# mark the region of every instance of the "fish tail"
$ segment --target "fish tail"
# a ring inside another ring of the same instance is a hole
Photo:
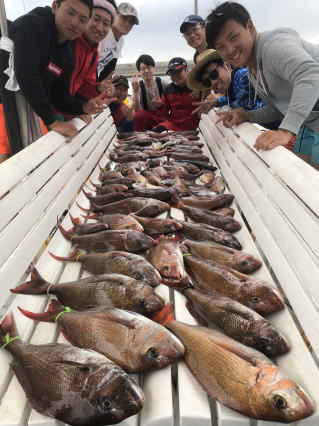
[[[18,334],[18,333],[14,317],[12,312],[9,312],[3,319],[1,323],[0,324],[0,345],[2,346],[9,343],[8,339],[11,339],[19,335]]]
[[[95,188],[99,188],[102,186],[99,184],[94,183],[89,177],[89,181]]]
[[[47,311],[43,313],[35,313],[25,310],[18,306],[19,311],[24,315],[29,318],[33,320],[41,321],[46,322],[55,322],[55,319],[59,313],[64,311],[64,307],[57,301],[55,300],[51,300]]]
[[[91,209],[86,209],[80,205],[78,204],[80,203],[76,202],[77,206],[82,210],[87,212],[91,212]]]
[[[74,232],[74,227],[68,230],[66,230],[57,220],[57,226],[60,231],[64,237],[68,240],[70,240],[72,235]]]
[[[47,291],[50,284],[40,275],[36,268],[33,268],[31,272],[31,280],[20,285],[15,288],[9,290],[13,293],[28,294],[34,294],[38,295],[47,294]]]
[[[86,197],[87,197],[90,201],[93,196],[91,193],[87,192],[82,188],[82,191]]]
[[[94,219],[99,217],[102,215],[99,213],[95,213],[97,214],[89,215],[82,215],[81,213],[81,217],[82,217],[86,219]]]
[[[69,215],[72,223],[74,225],[82,224],[81,220],[78,218],[74,218],[70,212],[69,211]]]
[[[62,261],[69,261],[71,262],[78,261],[78,258],[80,258],[80,255],[83,254],[85,254],[79,250],[74,250],[70,255],[69,257],[64,257],[53,254],[55,253],[49,252],[49,253],[54,259]]]
[[[173,306],[172,304],[168,303],[166,303],[161,310],[154,314],[151,318],[153,321],[165,326],[174,319]]]

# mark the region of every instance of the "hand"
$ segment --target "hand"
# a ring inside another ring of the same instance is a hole
[[[195,115],[196,113],[201,114],[207,114],[216,104],[216,99],[212,100],[206,100],[202,102],[195,102],[191,104],[197,106],[198,106],[191,114],[191,115]]]
[[[287,145],[291,138],[294,134],[286,129],[281,129],[276,130],[267,130],[262,133],[256,140],[254,147],[258,150],[270,150],[278,146],[283,146]]]
[[[71,138],[75,137],[78,133],[78,131],[74,125],[75,124],[73,124],[69,122],[60,121],[56,121],[54,122],[48,126],[49,130],[51,130],[68,137]]]
[[[90,124],[92,121],[92,117],[91,115],[83,114],[77,117],[78,118],[79,118],[87,124]]]
[[[159,97],[155,98],[153,98],[151,102],[156,108],[160,108],[162,105],[163,104],[161,98]]]
[[[190,96],[194,99],[200,99],[200,92],[193,92],[195,91],[191,92]]]
[[[112,81],[114,72],[113,70],[106,78],[97,84],[97,89],[100,93],[106,90],[112,91],[111,90],[113,87]]]
[[[139,91],[139,87],[138,76],[136,73],[132,72],[132,76],[131,85],[134,92],[138,92]]]
[[[97,114],[103,111],[114,98],[107,98],[108,94],[107,91],[101,93],[98,97],[91,99],[82,106],[83,112],[86,114]]]
[[[133,109],[125,105],[124,105],[122,109],[122,113],[124,117],[125,117],[127,121],[132,121],[133,119]]]
[[[243,122],[248,121],[249,121],[249,113],[240,108],[234,108],[234,109],[227,111],[222,111],[217,113],[217,114],[220,118],[216,121],[216,124],[222,121],[224,126],[230,128]]]

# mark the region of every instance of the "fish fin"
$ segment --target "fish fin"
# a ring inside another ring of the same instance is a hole
[[[86,209],[84,208],[80,205],[79,204],[76,200],[76,205],[82,210],[87,212],[91,212],[91,209]]]
[[[12,312],[10,312],[5,316],[0,324],[0,344],[3,345],[7,342],[5,336],[8,334],[10,338],[12,338],[18,336],[18,333],[14,317]]]
[[[205,318],[200,315],[193,307],[189,301],[188,300],[185,302],[185,306],[191,315],[197,320],[199,324],[203,326],[208,327],[209,324],[208,323]]]
[[[20,285],[13,289],[9,289],[12,293],[31,294],[46,294],[49,286],[49,284],[39,273],[35,267],[33,267],[31,273],[31,280]]]
[[[77,260],[81,254],[86,254],[82,252],[81,251],[76,249],[71,253],[69,257],[66,257],[58,256],[49,251],[48,253],[52,256],[50,257],[52,257],[57,260],[64,261],[68,261],[72,262],[77,261]],[[40,294],[45,294],[43,293],[42,293]]]
[[[69,337],[65,329],[63,328],[61,328],[61,332],[63,336],[71,345],[76,346],[77,346],[75,342]]]
[[[150,319],[164,326],[166,326],[170,321],[174,320],[173,305],[169,303],[166,303],[161,310],[156,313],[150,317]]]
[[[82,187],[82,191],[86,197],[90,200],[93,196],[92,193],[86,192]]]
[[[56,317],[59,313],[64,311],[64,307],[56,300],[52,299],[50,303],[46,312],[42,313],[34,313],[23,309],[19,307],[18,308],[21,313],[27,317],[34,320],[46,322],[55,322]]]
[[[60,231],[64,237],[68,240],[70,240],[72,235],[74,231],[74,227],[68,230],[67,230],[63,227],[62,226],[59,222],[57,222],[57,226]]]
[[[74,218],[70,212],[69,211],[69,215],[72,223],[74,225],[82,224],[81,220],[78,218]]]
[[[83,215],[81,214],[82,217],[86,219],[94,219],[100,217],[101,215],[100,213],[96,213],[92,215]]]
[[[103,185],[97,184],[95,184],[89,177],[89,181],[95,188],[99,188]]]

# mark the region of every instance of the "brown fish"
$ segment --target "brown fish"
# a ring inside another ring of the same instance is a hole
[[[167,172],[163,166],[157,166],[152,168],[152,172],[159,176],[162,179],[164,179],[168,177],[168,173]]]
[[[122,178],[123,177],[121,173],[117,171],[113,170],[108,170],[100,169],[99,181],[100,179],[101,181],[105,180],[118,178]]]
[[[216,195],[216,192],[215,192],[208,188],[202,185],[194,185],[196,184],[189,185],[188,183],[187,187],[190,193],[198,197],[202,197],[206,198],[208,197],[212,197]]]
[[[125,163],[139,161],[145,161],[148,157],[149,159],[149,155],[144,153],[145,152],[141,152],[134,154],[130,154],[124,155],[113,160],[116,162],[119,163]]]
[[[183,255],[179,246],[179,242],[172,238],[163,237],[159,239],[157,243],[150,252],[148,258],[150,262],[157,270],[161,275],[163,279],[169,282],[184,282],[186,278],[186,273],[184,268]]]
[[[111,250],[115,250],[126,251],[135,253],[144,252],[150,249],[155,243],[153,239],[141,232],[132,230],[111,230],[101,231],[94,234],[82,235],[80,236],[74,235],[70,238],[69,234],[65,233],[62,227],[60,227],[62,234],[74,244],[78,247],[86,250],[100,252]]]
[[[52,257],[61,261],[80,262],[85,270],[95,275],[107,273],[113,273],[126,275],[139,281],[143,281],[147,284],[154,287],[160,284],[161,280],[161,276],[151,264],[143,257],[135,254],[122,251],[111,251],[103,253],[86,254],[76,250],[68,257],[61,257],[49,252]]]
[[[174,152],[169,155],[174,159],[179,160],[190,160],[202,162],[208,162],[211,160],[207,156],[200,154],[184,153],[178,152]]]
[[[93,210],[96,212],[101,212],[105,214],[121,213],[124,214],[137,214],[140,216],[152,217],[157,216],[163,212],[168,210],[170,206],[162,201],[151,198],[134,197],[128,199],[113,203],[102,206],[93,206]]]
[[[115,424],[140,411],[144,402],[143,392],[123,370],[109,359],[99,353],[62,344],[33,345],[25,343],[18,339],[10,342],[5,348],[13,355],[12,367],[32,407],[43,415],[55,418],[69,425],[76,426],[102,426],[106,424]],[[0,326],[0,344],[4,344],[6,334],[12,338],[18,335],[12,314],[5,317]]]
[[[185,205],[193,207],[197,207],[203,209],[211,209],[213,210],[220,207],[224,207],[229,206],[232,202],[234,198],[235,197],[231,194],[217,194],[207,198],[201,197],[192,196],[186,197],[182,197],[181,200]]]
[[[82,190],[86,197],[94,204],[99,205],[103,205],[112,203],[123,200],[129,198],[133,196],[131,193],[127,192],[122,193],[120,192],[114,192],[108,193],[104,195],[98,195],[94,196],[90,193],[86,192]]]
[[[160,188],[136,188],[129,190],[129,193],[133,195],[131,196],[138,197],[147,198],[151,198],[163,201],[170,201],[173,190],[172,188],[162,188],[158,187]]]
[[[148,235],[169,234],[174,232],[179,231],[184,227],[175,220],[167,218],[145,218],[137,216],[134,216],[141,224],[144,228],[144,232]]]
[[[247,253],[217,244],[213,242],[209,241],[199,241],[187,240],[183,242],[190,250],[192,254],[194,254],[202,259],[214,260],[216,262],[228,267],[236,270],[243,273],[249,273],[253,272],[257,270],[262,266],[262,262],[251,255]]]
[[[74,345],[99,352],[114,362],[129,373],[139,373],[151,369],[159,369],[177,361],[184,356],[184,347],[175,336],[162,326],[136,313],[114,308],[100,307],[84,311],[78,311],[65,312],[65,308],[56,301],[51,301],[47,312],[40,314],[36,314],[20,309],[23,314],[34,320],[53,322],[57,321],[61,327],[65,336]],[[58,315],[63,311],[63,315]]]
[[[160,186],[162,182],[162,179],[154,173],[148,170],[146,170],[142,172],[142,174],[147,180],[150,184],[156,186]]]
[[[233,208],[226,207],[224,208],[214,209],[214,212],[223,216],[227,216],[234,217],[235,211]]]
[[[277,331],[269,322],[260,315],[248,307],[229,298],[220,295],[216,293],[205,294],[193,288],[188,288],[183,291],[183,295],[188,299],[188,303],[187,307],[191,314],[204,326],[212,325],[216,325],[227,335],[247,346],[253,347],[268,356],[273,357],[289,352],[289,346],[284,336]]]
[[[209,186],[209,188],[215,192],[220,194],[224,192],[226,187],[224,180],[219,176],[216,176],[214,180]]]
[[[31,271],[31,281],[22,284],[10,291],[14,293],[42,295],[43,294],[54,294],[62,304],[78,310],[82,310],[101,305],[106,305],[113,307],[130,310],[136,312],[146,315],[156,312],[162,307],[163,301],[161,297],[155,293],[154,289],[148,285],[143,281],[139,281],[125,275],[115,273],[98,275],[76,281],[54,284],[48,282],[44,280],[35,268]]]
[[[203,327],[186,324],[172,319],[166,326],[181,340],[185,347],[185,354],[184,361],[194,376],[210,397],[216,399],[223,404],[249,417],[268,421],[290,423],[304,418],[311,415],[314,409],[311,402],[306,394],[298,385],[288,378],[286,374],[265,356],[256,350],[243,345],[219,332]]]
[[[276,288],[264,281],[256,279],[221,265],[211,260],[203,260],[190,256],[184,256],[184,262],[195,287],[207,293],[216,292],[235,300],[247,306],[261,314],[265,314],[278,311],[284,308],[284,299]]]
[[[123,230],[125,229],[138,231],[142,232],[144,231],[143,227],[140,222],[135,219],[133,215],[113,214],[108,214],[110,215],[105,215],[99,216],[101,215],[83,216],[86,218],[91,219],[95,219],[99,222],[107,225],[109,230]]]
[[[75,218],[69,213],[70,218],[74,226],[68,230],[65,230],[59,222],[57,224],[58,227],[61,231],[63,235],[68,235],[67,239],[70,239],[74,235],[82,236],[83,235],[93,234],[99,232],[104,231],[108,229],[108,225],[101,223],[92,223],[82,224],[80,219],[79,218]]]
[[[182,233],[187,237],[196,240],[206,240],[213,241],[222,245],[236,249],[240,251],[242,247],[239,241],[232,234],[228,232],[211,226],[207,224],[187,222],[183,221],[177,220],[177,222],[183,225]]]

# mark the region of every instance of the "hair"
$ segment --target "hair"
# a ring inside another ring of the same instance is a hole
[[[107,0],[112,6],[113,4],[114,9],[115,7],[116,12],[118,12],[118,8],[116,2],[113,0]]]
[[[248,22],[251,18],[249,13],[244,6],[236,2],[226,1],[214,9],[206,19],[206,37],[208,48],[215,48],[215,42],[225,23],[230,20],[233,20],[240,24],[244,27],[246,27]]]
[[[78,0],[81,2],[86,5],[89,9],[89,15],[91,16],[93,8],[93,0]],[[60,6],[62,2],[66,1],[64,0],[55,0],[55,2],[56,2],[58,6]]]
[[[202,82],[202,78],[204,74],[205,74],[208,67],[209,66],[213,63],[217,64],[221,66],[225,65],[224,64],[224,60],[221,58],[215,58],[206,63],[205,66],[201,68],[198,72],[196,76],[196,80],[200,82]]]
[[[141,63],[144,63],[145,65],[155,67],[155,62],[153,58],[149,55],[145,54],[141,54],[143,55],[140,55],[136,62],[136,67],[139,72],[140,70]]]

